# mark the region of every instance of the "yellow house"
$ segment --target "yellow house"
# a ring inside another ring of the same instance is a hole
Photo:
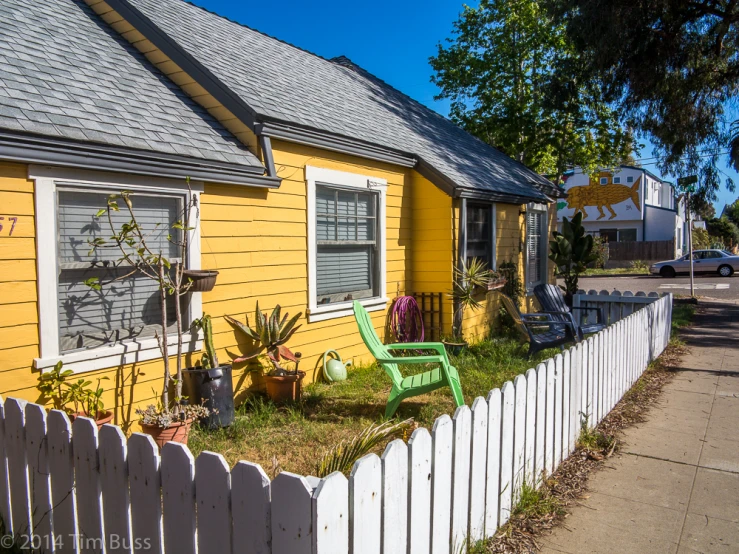
[[[397,295],[434,293],[442,299],[443,333],[450,333],[453,306],[449,297],[456,265],[471,256],[483,258],[492,268],[512,260],[530,293],[535,284],[552,279],[546,256],[546,239],[557,211],[551,204],[561,193],[549,182],[343,58],[327,60],[179,0],[4,0],[0,8],[0,54],[6,61],[0,69],[0,325],[0,394],[38,400],[37,377],[58,362],[91,380],[110,377],[108,406],[116,408],[116,423],[130,424],[135,406],[156,399],[163,366],[152,328],[160,316],[151,283],[133,277],[94,295],[82,281],[115,269],[91,269],[87,239],[106,234],[95,214],[110,193],[131,190],[139,219],[169,225],[184,203],[194,198],[199,208],[186,262],[191,269],[217,269],[218,281],[212,292],[190,294],[185,305],[187,320],[211,313],[215,340],[222,360],[241,354],[239,338],[222,316],[253,313],[257,299],[263,309],[279,304],[290,313],[302,312],[302,326],[289,345],[304,355],[300,366],[314,379],[321,353],[330,348],[359,363],[370,361],[351,314],[351,301],[358,298],[370,311],[379,333],[384,334],[388,309]],[[469,339],[485,335],[497,304],[491,294],[485,309],[467,315],[464,328]],[[237,369],[234,383],[240,395],[251,387],[253,375]],[[194,332],[187,337],[186,351],[200,352],[201,342]]]

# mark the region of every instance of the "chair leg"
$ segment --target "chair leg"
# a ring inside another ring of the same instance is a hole
[[[463,393],[460,381],[458,379],[452,378],[449,383],[455,402],[457,408],[465,404]]]
[[[393,388],[390,394],[386,408],[385,417],[387,419],[391,419],[394,415],[398,408],[403,398],[398,390]]]

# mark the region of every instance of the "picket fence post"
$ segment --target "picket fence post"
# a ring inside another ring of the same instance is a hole
[[[71,537],[77,536],[78,532],[75,502],[76,495],[74,477],[74,465],[72,456],[71,431],[71,424],[66,413],[58,410],[50,410],[47,419],[47,427],[49,466],[51,486],[51,497],[54,508],[53,519],[53,538],[58,540],[56,552],[60,554],[71,554],[77,551]]]
[[[536,445],[536,422],[537,400],[537,374],[535,369],[529,369],[526,373],[526,409],[525,452],[525,462],[524,481],[532,487],[536,487],[535,461]]]
[[[453,420],[454,424],[453,458],[451,538],[452,548],[459,548],[466,543],[468,534],[469,500],[471,433],[471,412],[469,406],[463,405],[456,409]]]
[[[499,526],[504,525],[509,520],[512,507],[513,469],[514,429],[515,405],[515,390],[512,382],[507,381],[501,390],[502,398],[501,437],[501,451],[499,497]]]
[[[535,447],[534,486],[538,486],[541,481],[544,477],[546,472],[546,398],[547,368],[545,364],[539,363],[536,369],[537,377],[536,381],[537,389],[536,412]]]
[[[432,525],[431,532],[431,554],[450,554],[451,519],[452,501],[453,454],[454,426],[452,419],[445,414],[435,420],[432,430],[432,487],[431,510]]]
[[[240,460],[233,468],[231,472],[231,500],[232,506],[234,554],[261,554],[271,552],[271,481],[260,465]],[[348,485],[343,506],[337,500],[334,506],[337,514],[343,514],[348,542]],[[326,492],[326,498],[338,498],[332,493]],[[330,488],[341,486],[333,483]],[[314,514],[316,500],[314,495]]]
[[[409,466],[410,464],[411,479],[415,469],[414,462],[419,464],[419,460],[411,460],[409,465],[409,448],[402,439],[396,439],[388,444],[381,457],[382,471],[382,552],[389,554],[405,554],[408,541],[409,524],[413,522],[414,517],[418,518],[421,525],[426,524],[426,532],[428,532],[428,518],[423,518],[422,514],[413,514],[409,519],[409,513],[414,509],[418,510],[419,505],[409,506]],[[411,448],[416,447],[415,441],[410,443]],[[420,481],[418,476],[412,482]],[[425,481],[428,482],[427,475],[424,475]],[[416,494],[424,492],[420,490]]]
[[[414,431],[409,440],[406,464],[409,468],[409,507],[407,517],[407,541],[401,541],[400,548],[396,551],[406,553],[405,547],[407,542],[409,554],[428,553],[430,549],[431,531],[432,475],[433,439],[426,428],[419,428]],[[383,554],[392,551],[384,549]],[[401,517],[405,524],[405,515]],[[402,490],[399,496],[403,496]]]
[[[32,524],[34,535],[43,541],[38,545],[53,551],[53,542],[49,539],[52,535],[52,523],[53,515],[52,510],[50,480],[48,461],[48,447],[46,439],[47,434],[46,411],[42,406],[28,402],[25,406],[26,445],[29,481],[31,496]]]
[[[282,471],[273,481],[271,486],[272,508],[272,554],[311,554],[313,545],[312,528],[312,490],[305,477],[288,472]],[[350,498],[351,496],[351,481],[358,473],[358,478],[354,481],[355,494],[353,499],[355,504],[353,517],[362,524],[354,527],[355,537],[352,553],[380,552],[381,486],[381,472],[380,459],[374,454],[364,457],[355,464],[350,481]],[[373,471],[367,472],[367,465],[362,462],[370,459]],[[352,522],[352,508],[350,504],[350,534]]]
[[[78,525],[81,538],[80,554],[98,554],[105,551],[104,546],[105,535],[104,531],[102,498],[100,482],[99,465],[98,434],[97,426],[92,419],[84,417],[77,417],[74,421],[72,427],[73,431],[72,435],[77,502]]]
[[[342,473],[336,472],[321,480],[312,497],[313,527],[313,554],[329,554],[349,552],[349,494],[348,481]],[[270,553],[270,549],[262,544],[263,549],[255,550],[246,549],[246,552]]]
[[[554,411],[554,445],[553,466],[551,471],[554,472],[560,464],[562,460],[562,445],[563,415],[563,390],[564,386],[563,373],[563,358],[562,354],[557,354],[554,359],[555,369],[554,379],[555,389],[554,394],[555,398]]]
[[[514,435],[513,458],[513,486],[512,503],[514,506],[518,503],[520,496],[520,491],[524,484],[525,470],[525,449],[526,417],[527,383],[525,375],[519,373],[514,380],[515,397],[514,414]]]
[[[485,507],[485,538],[490,537],[494,535],[498,527],[499,510],[501,447],[502,396],[500,389],[496,388],[489,393],[487,398],[488,410],[488,456],[487,461],[485,494],[486,498]]]
[[[99,431],[99,447],[100,481],[103,504],[103,517],[107,548],[107,552],[131,552],[131,525],[130,514],[131,506],[129,490],[128,449],[126,438],[120,428],[112,425],[104,425]]]
[[[158,448],[149,434],[133,433],[128,441],[128,477],[130,486],[131,525],[135,552],[159,554],[163,551],[162,538],[162,503],[170,504],[170,500],[163,494],[162,481],[160,470],[161,461]],[[186,533],[191,532],[194,536],[194,525],[187,525],[189,521],[185,520],[178,525],[177,533]],[[190,460],[186,460],[183,469],[189,468]],[[187,497],[178,501],[189,501]],[[189,500],[193,504],[192,495]]]
[[[471,419],[471,451],[469,493],[469,539],[474,542],[484,539],[485,523],[485,503],[488,430],[488,405],[485,399],[480,396],[473,401]]]
[[[195,460],[188,448],[182,444],[170,442],[163,446],[161,453],[161,465],[163,528],[164,551],[168,553],[173,552],[188,554],[196,554],[196,513],[195,490]],[[156,531],[150,529],[150,534]]]

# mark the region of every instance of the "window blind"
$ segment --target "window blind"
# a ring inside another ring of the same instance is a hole
[[[107,205],[108,193],[75,189],[63,189],[58,191],[58,265],[59,331],[61,352],[95,347],[131,339],[152,337],[161,324],[161,312],[158,286],[156,282],[138,274],[122,278],[133,270],[126,262],[117,262],[123,256],[118,248],[98,248],[91,251],[88,241],[100,237],[112,244],[110,227],[106,215],[96,218],[96,212]],[[134,212],[151,252],[161,253],[171,261],[177,261],[180,249],[166,238],[172,233],[174,241],[180,241],[179,231],[171,229],[171,225],[181,217],[182,200],[175,196],[131,195]],[[113,227],[117,233],[122,224],[130,222],[131,217],[123,202],[119,200],[120,211],[112,213]],[[103,285],[102,290],[95,291],[83,283],[91,277],[97,277]],[[173,298],[169,297],[167,320],[172,326],[175,318]]]
[[[542,233],[546,230],[545,220],[545,213],[537,211],[529,211],[527,214],[527,282],[532,286],[543,281],[543,272],[542,267],[543,263],[542,256],[542,248],[543,238]]]
[[[317,300],[319,304],[345,301],[351,299],[366,298],[375,295],[374,284],[375,258],[377,254],[376,241],[376,194],[362,191],[358,192],[318,185],[316,189],[316,239],[317,243],[316,266],[316,284]]]

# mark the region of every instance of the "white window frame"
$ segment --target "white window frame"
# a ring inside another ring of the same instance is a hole
[[[358,300],[369,311],[377,311],[386,309],[388,301],[386,287],[387,274],[386,265],[386,203],[387,179],[311,166],[306,166],[308,245],[308,287],[309,297],[307,314],[308,322],[315,322],[353,315],[352,301],[334,303],[326,305],[317,305],[317,253],[316,230],[316,185],[321,184],[377,192],[379,195],[377,221],[377,234],[379,261],[379,296]]]
[[[64,354],[60,353],[58,315],[58,256],[49,254],[50,245],[57,245],[57,186],[70,184],[93,191],[98,190],[127,190],[181,195],[187,203],[189,194],[183,180],[114,174],[104,172],[31,165],[29,169],[29,179],[35,181],[35,196],[38,300],[40,343],[40,357],[34,360],[34,367],[44,373],[49,371],[61,360],[65,369],[80,373],[109,368],[161,358],[161,353],[156,338],[152,337],[139,340],[132,340]],[[193,209],[189,226],[194,228],[190,232],[188,259],[188,269],[201,269],[200,219]],[[188,333],[183,334],[183,353],[200,351],[203,345],[199,333]],[[193,293],[189,305],[189,316],[193,319],[202,317],[202,299],[200,294]],[[192,195],[199,206],[204,183],[191,180]],[[169,345],[176,346],[177,338],[175,333],[169,337]]]
[[[601,185],[604,185],[608,183],[608,178],[606,177],[601,177],[599,181]]]
[[[548,261],[549,223],[548,208],[546,204],[531,203],[527,205],[527,214],[536,212],[544,214],[544,228],[540,236],[540,247],[541,257],[540,262],[541,280],[534,282],[530,282],[529,276],[528,243],[528,221],[525,222],[526,236],[526,290],[528,294],[533,293],[534,287],[540,284],[544,284],[548,282]]]

